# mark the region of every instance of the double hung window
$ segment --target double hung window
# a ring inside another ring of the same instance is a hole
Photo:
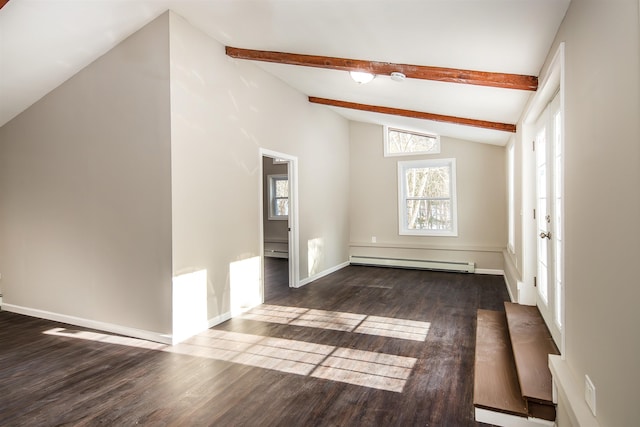
[[[456,187],[455,179],[456,175],[455,159],[435,159],[431,160],[402,161],[398,162],[399,225],[399,234],[404,235],[449,236],[457,236]]]
[[[269,187],[269,220],[287,220],[289,211],[289,186],[288,177],[285,173],[281,175],[268,175]]]

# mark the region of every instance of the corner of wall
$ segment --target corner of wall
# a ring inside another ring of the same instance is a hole
[[[510,253],[508,249],[503,250],[504,266],[504,276],[508,292],[510,296],[512,302],[519,302],[519,293],[521,281],[521,275],[516,267],[514,262],[515,256]]]

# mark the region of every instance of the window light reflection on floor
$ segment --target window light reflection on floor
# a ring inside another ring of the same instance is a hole
[[[417,360],[414,358],[324,345],[300,341],[216,330],[211,329],[167,350],[176,353],[208,358],[294,374],[307,376],[395,392],[401,392]]]
[[[136,347],[150,350],[161,351],[217,360],[294,374],[401,393],[417,359],[409,357],[331,346],[287,339],[254,335],[210,329],[174,346],[154,343],[143,340],[101,333],[63,328],[54,328],[43,333],[49,335]]]
[[[335,330],[419,341],[424,341],[429,333],[430,322],[417,321],[377,316],[370,316],[359,314],[272,305],[263,304],[243,314],[240,318],[258,321]]]
[[[135,338],[106,334],[105,333],[71,329],[65,328],[53,328],[43,332],[46,335],[60,336],[105,343],[121,345],[152,350],[164,350],[167,346],[167,345]]]

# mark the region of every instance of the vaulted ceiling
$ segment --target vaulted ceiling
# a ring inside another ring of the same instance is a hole
[[[499,87],[503,81],[535,82],[570,0],[11,0],[0,5],[0,125],[4,124],[91,62],[167,9],[171,9],[226,47],[228,55],[243,61],[249,60],[308,96],[311,102],[322,104],[348,119],[402,127],[485,143],[504,145],[508,140],[532,92],[532,87]],[[360,85],[351,80],[346,69],[369,69],[378,74],[372,82]],[[448,75],[450,79],[425,79],[416,71]],[[391,80],[390,71],[401,71],[409,77],[401,82]],[[479,76],[494,82],[488,85],[473,80]],[[304,63],[311,58],[317,63]]]

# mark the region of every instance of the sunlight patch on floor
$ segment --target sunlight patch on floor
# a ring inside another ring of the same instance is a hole
[[[335,330],[419,341],[425,341],[430,328],[430,322],[419,321],[341,312],[263,304],[243,314],[240,318],[271,323],[275,323]]]
[[[409,377],[417,359],[380,353],[343,348],[337,348],[310,376],[320,378],[373,388],[397,392],[402,392],[406,381]]]
[[[123,345],[133,347],[152,350],[164,350],[167,346],[167,345],[144,340],[140,339],[89,331],[64,328],[53,328],[42,333],[48,335],[73,338],[111,344]]]
[[[374,352],[357,350],[293,340],[216,330],[209,330],[165,350],[170,352],[208,358],[271,370],[329,380],[401,393],[417,359],[413,358]]]
[[[101,343],[121,345],[216,360],[282,372],[400,393],[409,377],[416,362],[416,358],[353,349],[273,337],[269,337],[210,329],[173,346],[155,343],[143,340],[102,333],[64,328],[53,328],[43,333],[48,335],[93,341]]]

